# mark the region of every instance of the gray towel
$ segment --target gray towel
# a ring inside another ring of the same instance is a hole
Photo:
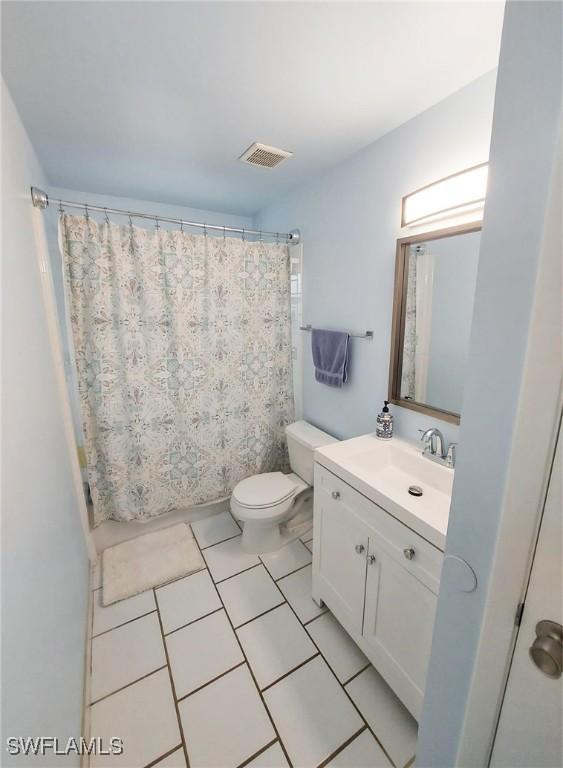
[[[315,377],[317,381],[335,387],[341,387],[347,380],[348,350],[349,335],[345,332],[318,329],[312,328],[312,353],[315,370]]]

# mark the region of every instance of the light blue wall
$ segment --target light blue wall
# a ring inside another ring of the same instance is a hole
[[[304,354],[304,417],[337,436],[345,438],[375,430],[375,418],[387,394],[396,239],[400,236],[400,208],[402,196],[429,182],[488,159],[496,74],[494,70],[385,136],[331,171],[297,188],[284,199],[260,212],[255,219],[256,224],[266,229],[285,231],[297,227],[302,230],[304,250],[304,322],[319,326],[357,330],[374,329],[374,341],[352,340],[350,383],[340,391],[315,383],[310,352]],[[449,439],[457,439],[458,427],[395,406],[396,432],[409,439],[417,439],[417,429],[439,424]]]
[[[476,282],[479,254],[480,232],[449,238],[440,239],[428,244],[428,250],[434,257],[434,276],[433,283],[431,333],[427,383],[426,402],[440,408],[461,413]]]
[[[45,184],[43,175],[7,89],[2,85],[2,197],[3,305],[2,344],[3,350],[2,547],[2,737],[53,735],[64,739],[81,736],[81,722],[89,567],[63,428],[62,415],[46,322],[39,265],[33,234],[29,189],[32,184]],[[7,757],[2,739],[2,766],[59,765],[61,758]],[[64,765],[79,765],[79,758],[68,757]]]

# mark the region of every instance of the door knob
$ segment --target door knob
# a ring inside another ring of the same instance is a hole
[[[365,546],[362,544],[357,544],[356,546],[355,544],[355,549],[356,553],[361,554],[365,551]]]
[[[367,559],[369,565],[373,565],[376,561],[376,556],[372,554],[370,554]]]
[[[403,550],[404,557],[409,560],[413,560],[415,556],[415,551],[414,547],[410,546],[412,547],[408,547]]]
[[[554,621],[546,620],[542,620],[536,626],[536,637],[529,651],[530,656],[535,665],[546,675],[552,678],[557,679],[561,677],[563,668],[563,626]]]
[[[340,492],[335,490],[335,491],[331,492],[333,493],[331,494],[333,499],[338,500],[340,497]]]

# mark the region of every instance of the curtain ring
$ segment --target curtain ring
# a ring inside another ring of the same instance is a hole
[[[89,221],[89,216],[88,205],[86,204],[84,204],[85,213],[85,217],[86,221]]]
[[[64,210],[62,202],[62,200],[59,200],[59,214],[62,215],[64,214]]]
[[[160,229],[160,226],[158,217],[155,217],[155,229],[158,230]]]
[[[263,234],[261,230],[259,232],[259,241],[262,242],[263,240]]]
[[[110,222],[108,214],[107,208],[104,208],[105,221],[109,226]]]
[[[223,238],[224,244],[226,241],[226,229],[224,225],[223,227]]]
[[[207,238],[207,228],[205,222],[203,226],[204,237]]]
[[[180,230],[183,234],[184,228],[183,230],[184,224],[183,220],[180,220]]]
[[[133,230],[133,225],[131,213],[128,213],[129,226],[131,230],[131,233]]]
[[[242,233],[242,241],[245,242],[245,230],[243,226]]]
[[[277,232],[276,235],[276,244],[279,245],[279,232]]]

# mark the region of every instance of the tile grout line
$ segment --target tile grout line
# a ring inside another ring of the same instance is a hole
[[[247,620],[240,624],[235,627],[233,623],[233,628],[237,631],[242,628],[246,626],[256,620],[270,613],[279,608],[283,605],[283,601],[257,615],[252,618]]]
[[[157,613],[165,655],[173,699],[174,705],[176,712],[178,725],[183,749],[187,768],[190,768],[190,762],[182,723],[178,704],[176,694],[175,684],[173,679],[169,656],[165,638],[163,630],[163,626],[155,588],[153,586],[153,594],[157,608]]]
[[[156,607],[152,610],[123,622],[103,631],[96,634],[92,635],[92,640],[129,624],[133,623],[133,622],[150,615],[156,612]]]
[[[288,763],[289,768],[293,768],[293,764],[290,758],[286,748],[282,740],[274,720],[268,708],[258,684],[253,671],[249,663],[240,640],[234,628],[229,615],[225,608],[224,604],[212,574],[210,570],[210,575],[216,591],[225,611],[226,615],[246,663],[250,675],[253,681],[264,708],[279,742]],[[207,564],[203,551],[199,550],[202,556]],[[284,602],[286,601],[280,589]],[[199,547],[196,539],[196,545]]]
[[[296,572],[308,566],[308,565],[312,565],[312,561],[309,562],[287,573],[280,576],[276,579],[264,561],[261,555],[258,556],[261,562],[268,572],[271,578],[276,582],[291,575]],[[307,554],[311,555],[312,554],[302,541],[300,542],[306,550]],[[290,546],[288,545],[294,541],[292,541],[283,546]],[[296,539],[295,541],[300,541],[300,539]],[[263,553],[266,554],[272,554],[270,553]]]
[[[201,552],[202,551],[231,540],[236,538],[242,535],[242,533],[239,529],[239,533],[233,535],[221,540],[205,546],[201,547],[198,541],[198,546]],[[195,534],[194,535],[194,539],[196,539]]]
[[[270,574],[274,580],[275,582],[280,581],[312,565],[312,561],[307,563],[281,576],[276,579]]]
[[[385,755],[389,760],[392,766],[396,765],[378,738],[342,683],[341,682],[312,636],[306,629],[306,625],[319,617],[320,616],[315,617],[307,622],[303,623],[289,601],[287,601],[290,608],[307,633],[313,644],[317,649],[320,656],[324,661],[330,671],[365,725],[383,751]],[[283,594],[277,582],[274,582],[282,594]]]
[[[336,756],[342,752],[360,736],[364,732],[367,730],[367,726],[365,724],[357,731],[335,750],[322,762],[316,768],[325,768]]]
[[[211,569],[207,566],[208,569],[211,576],[212,580],[215,585],[220,584],[224,582],[249,571],[260,566],[263,566],[263,563],[259,562],[254,565],[237,572],[217,581],[213,577]],[[205,550],[200,550],[202,557]],[[211,547],[207,548],[211,550]],[[207,565],[207,561],[205,561],[206,565]]]
[[[288,677],[296,671],[311,661],[319,655],[318,649],[316,652],[306,659],[298,664],[294,667],[270,683],[269,683],[261,689],[263,693],[271,688],[284,679]]]
[[[161,671],[167,666],[165,664],[155,669],[117,689],[91,702],[89,706],[91,707],[130,687],[143,680],[149,677],[157,672]]]
[[[257,758],[273,746],[279,741],[277,737],[263,747],[248,758],[237,766],[237,768],[244,768]]]
[[[312,539],[312,538],[306,542],[304,542],[300,537],[298,540],[309,553],[310,551],[306,545],[313,540]]]
[[[300,620],[303,627],[305,627],[312,623],[318,619],[325,615],[329,612],[329,608],[324,608],[320,614],[312,618],[305,621]]]
[[[185,700],[228,674],[246,663],[245,658],[243,660],[201,685],[178,698],[177,701],[179,703]]]
[[[182,744],[181,742],[174,747],[161,755],[154,760],[144,766],[143,768],[152,768],[171,755],[179,749],[182,749]]]
[[[219,607],[210,612],[199,617],[185,624],[171,630],[163,634],[165,638],[166,638],[179,631],[186,628],[199,621],[205,618],[207,618],[223,609]]]
[[[350,678],[340,684],[344,687],[365,671],[372,665],[369,661],[368,664],[363,667],[358,671],[351,676]]]

